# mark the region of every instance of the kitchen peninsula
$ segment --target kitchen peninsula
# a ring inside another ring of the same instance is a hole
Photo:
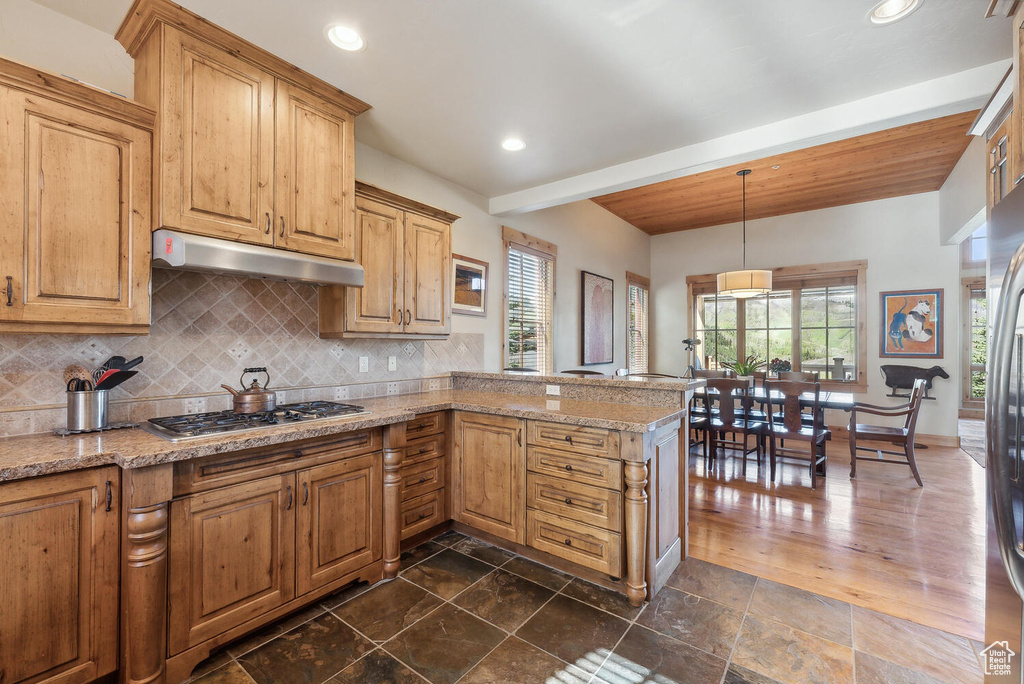
[[[686,404],[698,382],[639,382],[613,378],[525,377],[484,373],[452,373],[451,389],[363,400],[368,415],[282,425],[173,443],[137,428],[63,438],[42,434],[3,439],[0,455],[0,508],[20,507],[42,537],[71,518],[82,521],[77,538],[56,541],[48,579],[7,575],[3,581],[47,612],[58,599],[79,606],[73,627],[91,647],[92,661],[79,664],[96,672],[118,662],[128,682],[181,681],[213,650],[353,582],[395,577],[400,569],[400,550],[449,526],[626,594],[635,606],[655,595],[685,554],[686,468],[680,466],[680,440],[686,440]],[[46,584],[68,579],[59,559],[80,553],[87,560],[78,597]],[[19,557],[30,557],[31,534],[14,535]],[[108,613],[117,585],[121,593],[120,621]],[[28,643],[46,641],[40,620]],[[110,653],[120,623],[121,658]],[[30,530],[16,515],[6,515],[8,523]]]

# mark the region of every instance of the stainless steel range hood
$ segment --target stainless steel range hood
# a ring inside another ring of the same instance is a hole
[[[365,284],[363,266],[350,262],[307,255],[266,247],[160,229],[153,233],[153,263],[184,269],[325,285],[329,284],[361,287]]]

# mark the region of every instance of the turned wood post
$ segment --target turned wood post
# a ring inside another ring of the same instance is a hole
[[[166,675],[165,662],[167,651],[167,586],[169,501],[172,496],[172,466],[169,464],[122,471],[124,513],[122,553],[122,656],[120,679],[127,684],[163,684]]]
[[[402,422],[384,427],[384,449],[383,453],[384,471],[383,487],[384,491],[383,534],[384,538],[383,561],[383,578],[396,577],[400,567],[401,539],[401,466],[404,459],[406,443],[406,423]]]
[[[647,583],[645,579],[645,566],[647,554],[648,499],[645,489],[647,482],[647,463],[626,461],[624,465],[625,495],[625,518],[627,574],[626,583],[628,599],[633,606],[641,606],[647,595]]]

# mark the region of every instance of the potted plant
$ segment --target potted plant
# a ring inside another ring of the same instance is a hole
[[[787,372],[792,370],[792,365],[790,361],[779,358],[773,358],[769,363],[768,370],[773,376],[777,377],[779,372]]]
[[[733,371],[740,379],[744,378],[748,378],[755,372],[766,365],[767,361],[758,359],[756,355],[750,355],[745,358],[733,363],[725,362],[720,364]]]

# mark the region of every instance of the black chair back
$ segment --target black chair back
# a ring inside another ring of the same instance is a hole
[[[819,405],[820,399],[820,382],[786,381],[765,381],[765,394],[770,397],[774,391],[782,395],[781,412],[776,414],[774,410],[768,413],[770,426],[774,430],[777,426],[791,432],[799,432],[803,425],[804,414],[801,405],[801,396],[808,393],[812,393],[814,398],[810,413],[813,417],[813,434],[817,435],[821,429]]]
[[[744,408],[749,400],[748,396],[750,387],[748,380],[741,380],[722,378],[709,378],[707,382],[707,395],[710,400],[718,400],[718,420],[725,426],[733,426],[738,419],[742,419],[745,414]]]

